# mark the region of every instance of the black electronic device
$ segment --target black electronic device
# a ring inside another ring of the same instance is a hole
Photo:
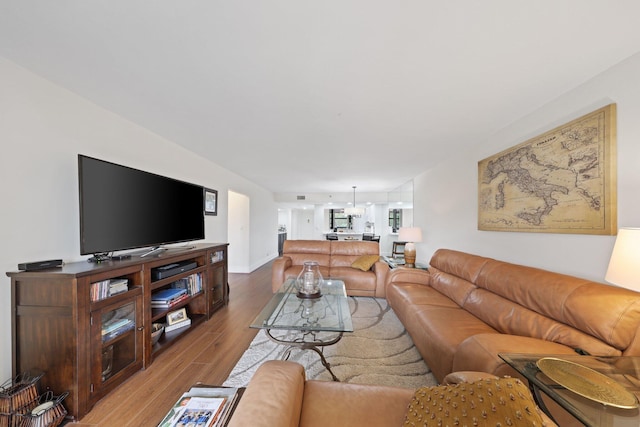
[[[174,263],[152,269],[151,274],[153,280],[159,280],[179,274],[186,271],[194,269],[198,266],[196,262],[188,261],[178,263]]]
[[[105,254],[120,250],[150,247],[155,249],[166,244],[191,241],[204,239],[204,190],[201,186],[78,154],[79,189],[80,249],[82,255],[93,254]]]
[[[48,260],[32,262],[18,263],[18,270],[25,271],[35,271],[47,269],[54,268],[62,267],[64,263],[62,259],[54,259],[52,260]]]

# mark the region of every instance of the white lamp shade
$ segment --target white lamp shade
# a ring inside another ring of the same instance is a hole
[[[611,257],[606,275],[605,280],[613,284],[637,291],[640,291],[640,228],[620,228],[618,233]]]
[[[421,228],[417,227],[401,227],[399,230],[398,240],[404,242],[413,242],[413,243],[422,241],[422,235]]]

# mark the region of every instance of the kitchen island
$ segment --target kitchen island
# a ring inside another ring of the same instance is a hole
[[[331,231],[327,231],[323,233],[323,235],[326,239],[327,234],[334,234],[338,236],[338,240],[362,240],[363,233],[354,232],[350,231],[341,231],[335,232]]]

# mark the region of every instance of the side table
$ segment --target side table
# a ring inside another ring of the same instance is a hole
[[[390,258],[386,256],[381,256],[382,260],[388,264],[391,269],[394,269],[400,267],[405,267],[405,262],[404,258]],[[428,264],[418,263],[416,261],[414,269],[428,270]]]
[[[552,417],[541,398],[541,392],[547,395],[581,422],[587,426],[608,427],[636,426],[640,425],[640,408],[628,409],[623,409],[597,402],[581,396],[556,383],[544,374],[536,365],[537,361],[545,357],[554,357],[576,363],[587,367],[608,377],[621,385],[640,399],[640,357],[632,356],[622,356],[618,357],[608,356],[565,355],[533,354],[498,354],[506,363],[527,379],[531,391],[539,407],[548,415]]]

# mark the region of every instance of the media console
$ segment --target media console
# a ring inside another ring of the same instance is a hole
[[[134,256],[125,260],[90,263],[85,261],[66,264],[61,268],[7,273],[11,280],[12,304],[12,364],[14,376],[24,371],[40,371],[45,373],[40,382],[44,389],[50,389],[57,394],[69,392],[64,404],[73,419],[78,420],[88,413],[95,403],[132,375],[152,363],[153,359],[209,318],[228,302],[228,288],[227,243],[199,244],[192,249],[176,251],[168,250],[151,257]],[[156,343],[152,338],[152,324],[167,323],[167,314],[183,309],[191,321],[191,325],[163,334]],[[187,296],[168,307],[152,306],[152,295],[164,289],[181,287],[188,289]],[[168,273],[158,275],[153,272]]]

